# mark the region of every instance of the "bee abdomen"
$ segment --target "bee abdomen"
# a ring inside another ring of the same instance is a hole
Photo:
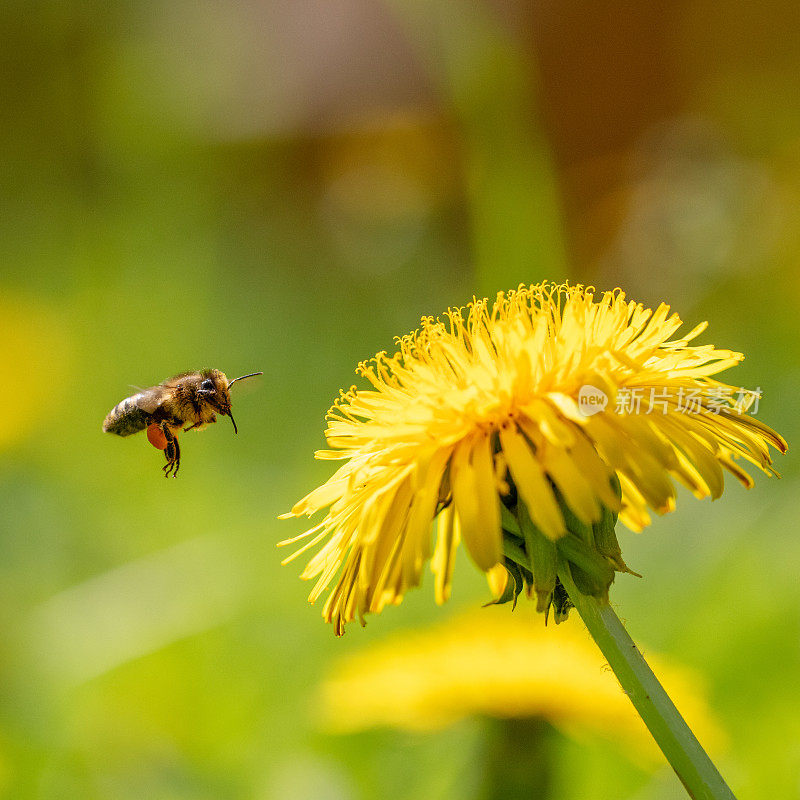
[[[103,423],[103,431],[113,433],[125,437],[143,430],[147,427],[149,415],[137,406],[135,401],[136,395],[125,399],[115,406],[108,414]]]

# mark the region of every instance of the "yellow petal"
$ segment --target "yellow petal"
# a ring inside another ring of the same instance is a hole
[[[436,547],[431,562],[431,568],[435,576],[435,597],[437,604],[441,605],[449,599],[451,592],[452,578],[457,548],[460,538],[459,526],[454,507],[450,504],[441,511],[438,518],[438,531]]]
[[[492,597],[499,598],[504,594],[509,577],[508,570],[501,564],[497,564],[486,573],[487,582],[489,586]]]
[[[461,527],[461,535],[470,554],[480,568],[485,571],[499,562],[502,557],[499,503],[494,481],[494,472],[491,458],[489,437],[482,434],[470,440],[463,441],[456,449],[451,464],[451,480],[454,500]]]
[[[556,485],[567,504],[573,512],[583,523],[590,524],[600,518],[600,507],[595,494],[575,463],[566,451],[552,446],[546,443],[542,443],[541,461],[550,478]]]
[[[515,427],[508,426],[501,428],[499,435],[502,448],[518,492],[526,506],[533,521],[550,538],[558,538],[565,533],[564,521],[542,466],[531,451],[525,439]]]

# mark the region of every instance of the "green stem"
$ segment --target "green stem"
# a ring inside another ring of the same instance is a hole
[[[734,795],[670,699],[610,605],[583,594],[577,588],[563,559],[559,566],[558,575],[577,611],[614,672],[618,680],[691,797],[697,800],[735,800]]]
[[[553,796],[553,769],[555,765],[558,745],[553,735],[555,731],[541,717],[531,717],[487,720],[486,759],[482,766],[481,790],[477,796],[484,800],[507,800],[511,798],[549,798]]]

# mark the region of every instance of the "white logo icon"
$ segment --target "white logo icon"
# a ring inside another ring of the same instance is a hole
[[[578,402],[579,410],[583,416],[589,417],[606,409],[608,402],[608,397],[602,390],[589,384],[581,386],[578,395]]]

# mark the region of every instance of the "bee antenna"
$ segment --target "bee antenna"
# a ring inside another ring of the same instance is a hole
[[[238,434],[238,430],[234,419],[230,410],[229,410],[227,415],[231,418],[233,425],[235,434]]]
[[[256,372],[250,374],[244,375],[236,378],[232,380],[228,383],[228,388],[236,382],[247,378],[259,375],[263,375],[263,372]]]

